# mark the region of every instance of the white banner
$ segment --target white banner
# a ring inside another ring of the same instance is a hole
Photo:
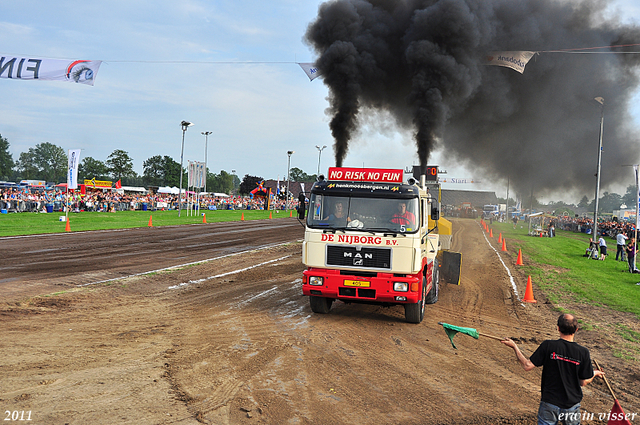
[[[77,179],[79,161],[81,150],[79,149],[70,149],[68,152],[68,162],[67,185],[68,189],[77,189],[78,184]]]
[[[536,54],[536,52],[526,51],[503,51],[501,52],[491,52],[487,57],[487,65],[501,66],[510,68],[520,73],[524,73],[525,67],[530,59]]]
[[[204,162],[190,161],[188,163],[188,186],[196,188],[204,188],[205,171]]]
[[[303,70],[307,75],[309,77],[310,81],[312,81],[319,76],[320,76],[320,74],[319,70],[315,67],[313,63],[298,63],[298,64]]]
[[[50,80],[74,82],[93,86],[97,73],[102,61],[53,59],[39,58],[16,57],[9,55],[0,54],[0,78],[32,80]]]

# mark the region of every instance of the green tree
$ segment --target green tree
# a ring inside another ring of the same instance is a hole
[[[78,179],[81,184],[84,179],[89,179],[106,180],[109,176],[109,169],[103,161],[97,160],[91,157],[85,157],[81,162],[78,168]]]
[[[8,140],[0,135],[0,179],[6,180],[10,179],[13,173],[13,168],[15,164],[12,156],[9,152],[9,144]]]
[[[23,179],[38,179],[50,182],[60,183],[66,179],[66,175],[68,162],[67,153],[60,147],[47,142],[35,145],[35,148],[31,148],[26,152],[21,153],[18,163],[18,168]]]
[[[207,192],[213,192],[220,193],[231,194],[234,189],[234,175],[232,175],[223,170],[218,174],[209,174],[207,184]]]
[[[159,186],[163,186],[165,174],[164,163],[162,156],[158,155],[146,159],[143,163],[143,179],[146,185]]]
[[[292,167],[289,172],[290,176],[290,180],[296,182],[313,182],[317,179],[315,174],[311,175],[306,174],[304,171],[296,167]]]
[[[589,206],[590,204],[589,200],[586,195],[584,196],[583,196],[577,206],[581,208],[585,208]]]
[[[625,205],[626,203],[627,208],[635,209],[636,195],[636,186],[634,185],[629,185],[626,190],[626,194],[622,197],[622,201]]]
[[[599,202],[599,212],[611,213],[615,210],[618,210],[622,202],[622,198],[619,194],[615,193],[605,192]]]
[[[156,155],[143,162],[143,180],[145,185],[160,186],[179,186],[180,168],[180,164],[168,156],[164,156]],[[186,182],[186,173],[183,177],[183,183]]]
[[[121,180],[127,178],[135,178],[138,176],[133,169],[133,162],[128,153],[124,150],[116,149],[109,156],[105,162],[109,170],[111,177],[115,180]]]
[[[244,195],[248,195],[252,190],[256,188],[258,183],[264,179],[261,177],[246,175],[244,176],[244,177],[239,187],[239,193]]]

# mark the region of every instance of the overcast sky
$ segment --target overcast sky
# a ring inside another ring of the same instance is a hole
[[[135,171],[142,175],[143,161],[154,155],[169,155],[179,162],[182,136],[180,121],[185,120],[195,123],[185,134],[184,163],[190,160],[204,161],[205,137],[200,133],[211,130],[208,140],[208,167],[211,172],[235,170],[240,177],[249,174],[274,179],[287,176],[287,150],[294,150],[290,165],[311,174],[317,171],[319,153],[315,145],[328,146],[322,153],[322,173],[334,163],[331,136],[325,111],[328,91],[320,79],[310,82],[296,62],[311,62],[316,58],[302,40],[308,24],[317,16],[319,1],[297,0],[232,0],[200,1],[132,0],[76,1],[24,0],[20,2],[1,1],[0,6],[0,54],[30,57],[103,60],[94,87],[64,82],[0,79],[0,134],[9,141],[13,158],[40,143],[47,142],[69,149],[82,149],[81,158],[89,156],[103,161],[116,149],[124,149],[132,157]],[[373,124],[365,126],[351,146],[344,166],[402,168],[418,163],[411,135]],[[430,162],[448,171],[448,177],[481,179],[482,184],[444,184],[445,189],[495,190],[498,196],[506,196],[506,182],[491,182],[457,167],[446,159],[446,153],[438,152]],[[614,3],[624,20],[640,23],[640,5],[630,0],[619,0]],[[385,150],[375,148],[379,140],[385,140]],[[636,107],[636,117],[640,117],[640,107]]]

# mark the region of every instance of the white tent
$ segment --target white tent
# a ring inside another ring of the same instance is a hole
[[[161,187],[158,189],[158,193],[178,194],[180,193],[180,189],[174,186],[175,187]],[[185,190],[186,189],[183,189],[183,194]]]

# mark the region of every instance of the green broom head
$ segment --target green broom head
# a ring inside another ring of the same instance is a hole
[[[443,327],[446,333],[449,338],[454,349],[457,349],[453,341],[453,337],[458,333],[463,333],[477,339],[479,338],[479,334],[477,330],[472,328],[463,327],[447,324],[448,323],[439,322]]]

